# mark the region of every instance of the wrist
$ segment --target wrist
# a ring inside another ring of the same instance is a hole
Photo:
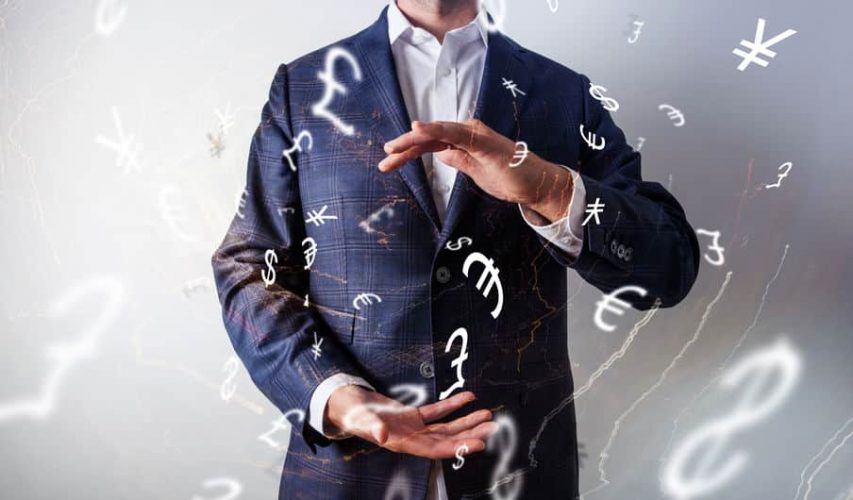
[[[566,169],[558,165],[543,160],[541,170],[539,188],[530,203],[524,204],[527,208],[537,213],[552,223],[566,216],[572,198],[573,180],[571,173]]]

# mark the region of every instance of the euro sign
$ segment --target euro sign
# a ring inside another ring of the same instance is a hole
[[[267,269],[261,271],[262,278],[265,284],[265,287],[267,287],[275,282],[276,278],[276,272],[273,266],[273,263],[278,263],[278,258],[274,250],[268,249],[265,253],[265,261]]]
[[[470,266],[475,262],[483,263],[485,267],[481,276],[476,284],[476,288],[482,291],[483,296],[487,297],[493,285],[497,284],[498,301],[496,307],[491,313],[492,317],[497,319],[501,311],[503,303],[503,294],[502,285],[498,277],[499,270],[494,265],[493,259],[486,258],[486,256],[478,252],[472,252],[466,259],[463,264],[463,273],[465,277],[468,277]],[[483,288],[487,275],[491,276],[484,290]]]
[[[326,53],[325,65],[324,69],[318,73],[318,78],[325,83],[325,89],[322,98],[312,106],[312,112],[315,116],[324,118],[328,120],[339,130],[346,135],[354,135],[354,127],[343,122],[338,116],[331,112],[328,108],[336,94],[346,95],[348,89],[335,79],[335,63],[338,59],[342,59],[348,63],[352,70],[354,78],[358,81],[362,81],[362,73],[357,61],[353,55],[341,47],[333,47]]]
[[[464,387],[465,380],[462,371],[462,366],[468,357],[468,353],[467,349],[468,339],[467,331],[463,326],[453,332],[446,345],[444,352],[449,353],[453,344],[456,339],[460,339],[461,344],[460,353],[451,363],[451,367],[456,367],[457,380],[447,389],[439,394],[439,400],[445,399],[456,390]]]
[[[685,123],[685,119],[683,113],[678,109],[668,104],[662,104],[659,106],[659,110],[668,110],[668,116],[674,123],[674,127],[682,127]]]
[[[597,327],[606,332],[611,332],[615,330],[615,326],[604,321],[602,317],[603,312],[607,311],[620,316],[624,313],[624,309],[632,307],[630,303],[618,298],[618,296],[626,292],[633,292],[643,297],[647,296],[647,291],[639,286],[628,285],[619,288],[608,294],[604,294],[601,299],[596,303],[597,307],[594,319]]]
[[[360,293],[353,301],[353,306],[356,310],[360,310],[360,304],[368,305],[373,303],[372,298],[380,303],[382,302],[381,297],[376,294],[372,293]]]
[[[597,142],[597,136],[592,132],[585,133],[584,126],[583,124],[580,124],[579,130],[581,136],[590,148],[594,150],[603,150],[606,144],[605,138],[602,137],[600,143]]]

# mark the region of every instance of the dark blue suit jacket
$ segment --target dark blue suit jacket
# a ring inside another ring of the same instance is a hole
[[[444,223],[440,225],[421,161],[412,161],[394,174],[377,171],[384,143],[409,129],[409,121],[396,77],[384,11],[376,24],[335,44],[355,55],[364,77],[358,82],[349,66],[339,61],[334,75],[349,91],[336,96],[328,108],[356,130],[350,137],[310,111],[323,96],[325,84],[318,79],[328,47],[278,67],[249,152],[246,206],[236,217],[212,260],[226,328],[235,349],[259,389],[283,412],[296,408],[307,412],[312,392],[325,378],[340,372],[362,376],[385,394],[397,384],[422,384],[432,402],[457,379],[450,362],[459,355],[458,344],[445,354],[447,339],[459,326],[468,329],[468,359],[464,362],[465,388],[479,397],[465,412],[481,406],[510,416],[518,431],[514,450],[473,454],[457,472],[446,459],[443,468],[451,498],[487,496],[498,464],[505,471],[521,471],[521,498],[576,498],[578,469],[574,406],[564,403],[574,390],[567,351],[567,268],[606,293],[627,283],[648,289],[646,298],[626,297],[638,308],[650,308],[656,298],[666,307],[682,300],[697,277],[699,254],[696,238],[678,202],[660,184],[641,180],[640,159],[600,103],[589,95],[590,81],[584,76],[524,48],[500,33],[490,35],[476,116],[500,134],[526,142],[538,155],[581,172],[589,203],[599,197],[606,207],[599,224],[585,225],[581,255],[573,261],[524,223],[517,206],[487,195],[463,174],[458,174]],[[383,499],[393,475],[413,499],[425,497],[430,460],[392,453],[356,438],[331,442],[308,426],[307,419],[292,436],[281,481],[280,498]],[[463,261],[474,250],[495,261],[504,292],[504,307],[496,320],[492,315],[497,295],[484,296],[475,286],[483,269],[475,264],[469,279],[462,273]],[[303,129],[313,133],[313,146],[299,154],[295,173],[281,156]],[[267,288],[262,280],[267,248],[277,251],[277,281]],[[580,139],[579,124],[607,139],[606,149],[594,152]],[[307,235],[315,239],[319,250],[309,271],[301,242]],[[324,207],[338,218],[322,224],[306,223],[307,218]],[[354,308],[353,298],[367,292],[379,295],[382,301]],[[444,246],[465,235],[474,243],[455,253]],[[501,85],[504,77],[527,94],[515,96]],[[319,359],[312,354],[315,332],[324,339]],[[531,451],[529,446],[548,414],[552,414]],[[628,259],[618,246],[634,249]],[[432,362],[434,375],[420,368]]]

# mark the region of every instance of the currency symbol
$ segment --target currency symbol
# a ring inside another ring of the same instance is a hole
[[[445,399],[455,390],[464,387],[465,380],[462,371],[462,365],[468,357],[467,345],[468,341],[467,331],[463,326],[454,331],[447,343],[444,352],[449,353],[455,339],[459,338],[461,343],[460,355],[451,362],[451,367],[456,367],[457,380],[447,389],[439,394],[439,400]]]
[[[307,138],[308,142],[307,150],[311,150],[313,147],[313,138],[310,132],[303,130],[297,136],[294,140],[293,146],[283,151],[283,155],[286,159],[292,171],[296,172],[297,168],[292,158],[292,154],[296,152],[302,152],[301,141],[303,138]]]
[[[548,4],[549,8],[552,13],[556,13],[559,7],[558,0],[546,0]]]
[[[207,489],[220,488],[227,489],[227,491],[220,496],[213,498],[203,498],[199,496],[193,496],[191,500],[234,500],[239,497],[243,489],[240,483],[234,479],[226,478],[217,478],[213,479],[209,479],[202,483],[202,486]]]
[[[517,446],[517,433],[515,425],[511,418],[501,413],[494,420],[499,429],[487,439],[487,448],[499,454],[499,460],[491,478],[492,485],[490,491],[493,498],[499,500],[514,500],[518,498],[523,484],[523,476],[519,474],[511,474],[509,468]]]
[[[491,277],[482,293],[484,297],[488,296],[493,284],[497,283],[498,300],[497,305],[491,314],[496,320],[500,313],[503,303],[503,294],[502,285],[498,277],[499,270],[494,265],[493,259],[488,259],[482,253],[476,252],[472,252],[466,259],[463,264],[463,275],[468,278],[469,267],[475,262],[483,263],[485,267],[481,276],[476,285],[476,289],[481,290],[485,282],[487,274]]]
[[[452,464],[453,469],[457,470],[461,469],[464,465],[465,460],[463,456],[469,452],[469,448],[466,444],[461,444],[456,450],[455,455],[457,459],[456,463]]]
[[[353,306],[356,310],[360,310],[360,306],[359,303],[367,305],[368,304],[373,304],[371,297],[375,298],[377,302],[382,302],[381,298],[377,295],[372,293],[360,293],[353,301]]]
[[[159,205],[161,216],[173,233],[183,240],[189,242],[197,241],[198,237],[195,235],[189,234],[185,231],[181,229],[181,222],[187,220],[186,207],[179,202],[175,204],[170,197],[180,196],[180,191],[176,186],[168,185],[161,190],[159,198]]]
[[[141,173],[141,168],[138,162],[137,156],[141,149],[141,145],[134,143],[135,134],[126,135],[116,107],[112,105],[111,109],[114,123],[118,137],[116,141],[108,139],[102,135],[98,134],[95,139],[96,143],[109,149],[117,153],[116,162],[116,167],[124,167],[124,173],[126,174],[133,170]]]
[[[516,144],[516,149],[513,157],[513,161],[509,165],[509,167],[514,168],[520,166],[528,156],[529,152],[527,143],[523,141],[518,141]]]
[[[105,37],[109,37],[118,27],[124,20],[127,10],[127,5],[117,6],[118,2],[114,0],[101,0],[95,12],[95,29],[97,33]]]
[[[638,144],[636,150],[638,152],[641,150],[646,140],[644,137],[638,137]]]
[[[464,246],[470,246],[472,243],[472,239],[466,236],[462,236],[454,242],[448,242],[445,246],[445,248],[451,251],[456,251],[460,250]]]
[[[276,272],[272,264],[274,263],[278,263],[278,257],[273,249],[267,249],[264,256],[267,270],[261,270],[262,278],[265,284],[265,288],[274,283],[276,279]]]
[[[707,247],[708,250],[714,250],[717,254],[716,259],[710,258],[707,253],[703,254],[706,261],[715,266],[721,266],[724,262],[724,248],[719,245],[720,231],[709,231],[702,229],[696,229],[697,234],[704,235],[713,237],[712,244]]]
[[[766,22],[764,18],[758,18],[755,38],[753,42],[742,40],[739,44],[745,48],[750,49],[749,53],[739,48],[734,48],[733,53],[743,59],[737,68],[740,71],[744,71],[750,64],[754,63],[766,68],[769,64],[769,60],[762,59],[760,56],[775,58],[776,52],[768,49],[772,46],[780,42],[797,33],[797,30],[789,29],[767,41],[763,41]]]
[[[306,293],[306,296],[303,303],[304,307],[309,307],[309,295],[310,294]]]
[[[325,224],[327,220],[331,220],[339,218],[333,215],[324,215],[328,207],[325,204],[319,211],[315,210],[311,210],[309,218],[304,221],[307,223],[312,223],[318,226]]]
[[[597,327],[606,332],[611,332],[615,330],[616,326],[603,322],[602,314],[605,310],[611,313],[621,316],[626,308],[632,307],[630,303],[618,298],[618,296],[626,292],[633,292],[643,297],[647,296],[647,291],[639,286],[627,285],[619,288],[608,294],[604,294],[601,299],[596,303],[597,309],[594,318]]]
[[[607,92],[606,88],[602,86],[590,83],[590,87],[589,92],[592,97],[597,100],[601,102],[603,107],[608,111],[614,112],[619,109],[619,105],[618,101],[612,98],[604,96],[602,92]]]
[[[783,179],[788,176],[789,171],[792,167],[792,162],[786,162],[778,167],[777,170],[785,169],[783,173],[778,174],[778,178],[777,182],[773,184],[769,184],[765,185],[765,189],[775,188],[779,188]]]
[[[628,43],[633,44],[637,42],[640,35],[642,27],[644,26],[644,22],[636,20],[632,22],[636,28],[634,32],[632,33],[632,37],[628,38]]]
[[[211,285],[211,280],[206,277],[202,277],[193,280],[189,280],[185,283],[182,291],[187,299],[194,292],[201,290],[208,289]]]
[[[237,206],[236,210],[237,216],[241,218],[241,219],[245,219],[245,215],[242,210],[245,209],[246,203],[246,199],[248,195],[247,189],[245,189],[239,192],[238,191],[238,196],[236,202]]]
[[[220,396],[224,401],[228,401],[232,398],[236,391],[236,384],[232,381],[236,375],[239,368],[239,361],[236,356],[232,356],[225,362],[224,369],[228,374],[220,389]]]
[[[522,95],[526,95],[526,93],[520,90],[517,85],[512,80],[508,80],[502,77],[502,83],[504,87],[509,90],[512,94],[513,98],[517,97],[517,93]]]
[[[587,208],[585,210],[587,216],[582,223],[583,227],[588,223],[590,219],[594,218],[596,225],[600,225],[599,214],[603,213],[603,209],[605,208],[605,204],[600,202],[600,198],[598,196],[594,203],[587,204]]]
[[[371,227],[371,223],[378,222],[382,219],[383,216],[387,216],[389,219],[394,216],[394,211],[393,206],[396,202],[393,201],[386,204],[375,212],[370,214],[367,219],[364,220],[359,223],[359,227],[369,234],[377,232],[377,230]]]
[[[314,343],[312,346],[312,351],[315,360],[319,358],[322,354],[321,347],[323,340],[322,338],[318,340],[317,333],[315,332],[313,333],[314,339]]]
[[[295,415],[299,423],[303,423],[305,415],[303,411],[298,409],[291,409],[285,413],[277,420],[273,422],[273,428],[257,438],[262,441],[263,441],[273,448],[280,451],[284,450],[282,444],[272,438],[275,433],[281,430],[289,430],[292,426],[288,418],[290,415]]]
[[[674,107],[668,104],[659,104],[659,110],[669,110],[668,116],[672,121],[677,122],[673,125],[676,127],[680,127],[684,125],[685,121],[684,115],[681,111]]]
[[[208,132],[206,135],[210,143],[210,154],[215,157],[220,158],[222,152],[225,148],[224,138],[222,133],[218,132],[214,134]]]
[[[800,356],[785,339],[779,339],[774,345],[757,352],[744,359],[726,373],[720,381],[720,386],[728,391],[743,386],[742,396],[731,413],[700,428],[690,435],[676,448],[666,466],[662,479],[664,491],[671,496],[680,500],[704,496],[724,485],[741,472],[748,461],[748,453],[741,450],[730,455],[727,461],[722,461],[722,453],[735,434],[754,426],[774,412],[787,398],[796,384],[801,368]]]
[[[593,132],[589,132],[585,134],[584,129],[584,125],[581,123],[579,129],[581,136],[590,148],[594,150],[600,150],[604,149],[606,142],[602,136],[600,144],[596,143],[596,136]]]
[[[339,58],[344,59],[350,66],[356,81],[361,81],[362,77],[361,69],[353,55],[341,47],[333,47],[326,53],[325,65],[324,70],[318,72],[318,78],[326,84],[322,98],[312,106],[312,111],[315,116],[324,118],[330,121],[339,130],[346,135],[354,135],[354,127],[343,122],[339,117],[328,110],[328,106],[333,99],[336,93],[345,95],[348,89],[335,79],[334,71],[335,63]]]
[[[502,30],[506,14],[506,0],[494,0],[490,3],[496,4],[494,9],[488,9],[489,16],[485,16],[486,20],[485,24],[488,32],[492,33],[497,32]],[[486,7],[487,0],[479,0],[479,10],[487,10]],[[500,12],[500,15],[495,14],[495,12]],[[491,20],[487,18],[491,16]]]
[[[425,386],[414,384],[399,384],[390,388],[389,392],[395,396],[399,394],[395,399],[399,404],[375,403],[367,403],[355,406],[347,411],[343,417],[343,423],[346,428],[356,427],[358,423],[357,417],[367,412],[380,413],[401,413],[422,405],[426,402],[428,396]]]
[[[283,214],[288,213],[295,214],[295,209],[291,207],[282,207],[277,209],[278,214],[279,216],[283,216]]]
[[[306,237],[302,242],[302,247],[308,246],[304,251],[304,255],[306,260],[306,264],[303,269],[310,269],[316,257],[317,251],[317,245],[315,240],[311,237]]]

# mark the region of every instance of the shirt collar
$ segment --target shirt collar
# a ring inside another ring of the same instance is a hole
[[[411,23],[400,10],[396,3],[396,0],[390,0],[387,12],[387,22],[388,26],[389,42],[393,45],[396,40],[405,34],[409,35],[409,40],[415,44],[419,44],[434,38],[433,36],[421,28],[415,27]],[[488,48],[488,40],[487,15],[485,9],[480,9],[477,16],[467,25],[452,30],[447,34],[461,33],[466,36],[469,32],[478,34],[484,45]]]

